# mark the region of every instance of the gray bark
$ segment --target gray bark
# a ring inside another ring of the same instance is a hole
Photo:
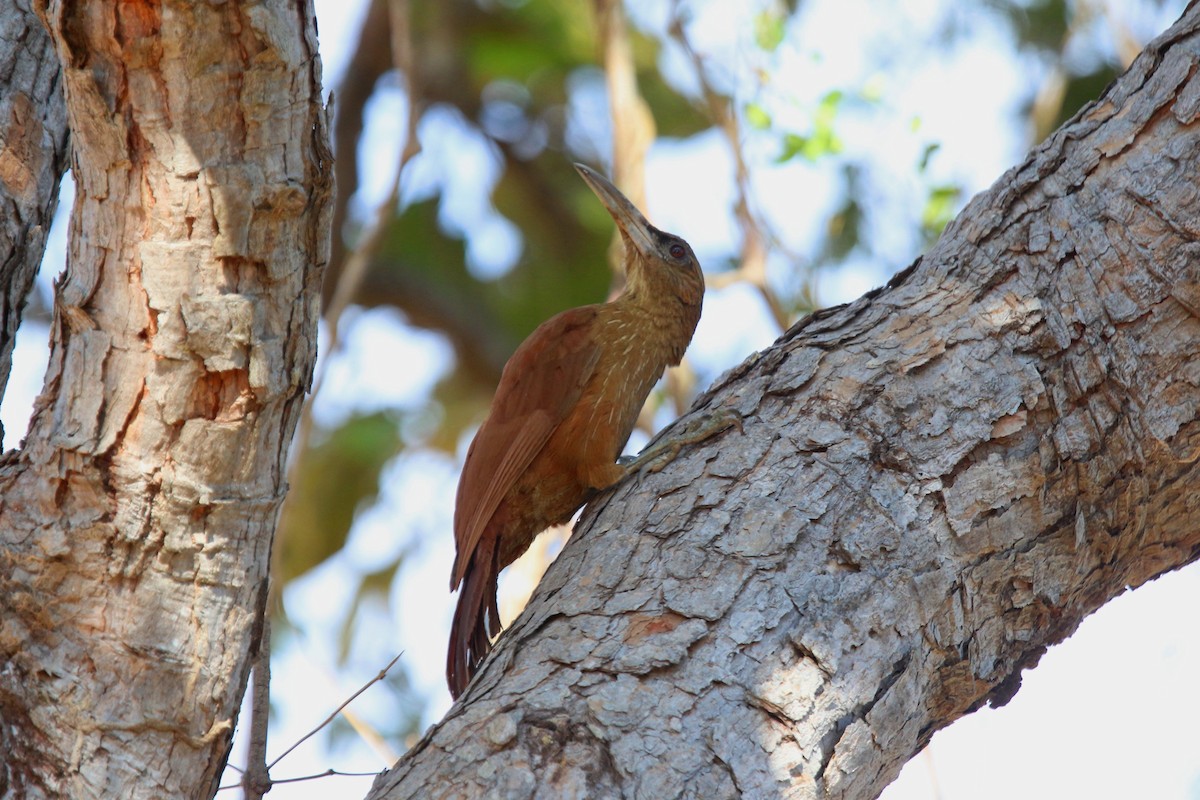
[[[849,305],[815,314],[717,383],[697,404],[695,415],[730,407],[745,415],[745,430],[691,449],[664,471],[629,482],[587,510],[575,535],[461,701],[372,789],[371,798],[550,797],[859,798],[876,796],[938,729],[986,703],[1003,704],[1019,687],[1021,673],[1108,599],[1200,556],[1200,528],[1194,523],[1200,449],[1200,195],[1195,188],[1200,147],[1200,8],[1193,7],[1100,98],[971,203],[926,257],[882,288]]]
[[[0,797],[209,797],[223,768],[259,629],[271,539],[284,487],[284,458],[312,372],[322,268],[327,260],[331,178],[313,15],[309,2],[203,3],[175,0],[163,3],[52,3],[41,9],[62,68],[77,184],[67,272],[56,289],[49,370],[25,446],[0,465]],[[45,159],[26,163],[36,187],[57,177]],[[48,223],[44,202],[29,220],[30,231]]]
[[[67,167],[67,118],[62,96],[61,73],[49,35],[27,5],[17,0],[0,1],[0,135],[0,400],[4,395],[12,364],[12,352],[22,313],[42,260],[48,228],[57,204],[59,182]],[[0,442],[5,433],[0,424]]]

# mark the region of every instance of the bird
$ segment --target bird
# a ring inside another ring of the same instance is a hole
[[[451,576],[451,592],[461,587],[450,633],[446,674],[450,692],[456,700],[464,691],[502,629],[496,601],[498,573],[519,557],[545,528],[567,523],[582,504],[664,453],[647,451],[631,462],[618,460],[648,395],[667,367],[679,364],[700,320],[705,285],[701,267],[691,246],[681,237],[656,229],[612,183],[588,166],[576,163],[575,168],[612,217],[623,242],[626,283],[623,292],[612,301],[565,310],[540,325],[520,345],[505,365],[488,414],[468,449],[457,490],[454,517],[456,555]],[[678,442],[667,446],[669,459],[678,452]]]

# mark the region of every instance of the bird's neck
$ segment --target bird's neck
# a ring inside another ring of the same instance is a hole
[[[650,347],[664,364],[678,364],[690,341],[700,316],[702,295],[697,295],[694,301],[664,287],[648,287],[634,282],[629,284],[621,295],[609,303],[613,317],[620,320],[627,325],[630,332],[636,331],[644,346]]]

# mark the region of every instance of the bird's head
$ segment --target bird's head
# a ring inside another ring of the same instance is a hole
[[[625,266],[628,292],[661,299],[669,293],[688,306],[699,306],[703,297],[704,281],[700,265],[690,245],[680,237],[660,230],[651,225],[633,204],[613,184],[591,168],[577,162],[576,169],[613,218],[622,236],[625,247]]]

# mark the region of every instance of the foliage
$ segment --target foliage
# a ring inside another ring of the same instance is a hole
[[[343,546],[356,512],[377,496],[379,472],[400,446],[399,431],[392,414],[355,415],[310,446],[303,455],[304,468],[293,473],[293,483],[280,525],[288,530],[288,535],[282,539],[276,565],[276,578],[284,583],[319,564]]]

